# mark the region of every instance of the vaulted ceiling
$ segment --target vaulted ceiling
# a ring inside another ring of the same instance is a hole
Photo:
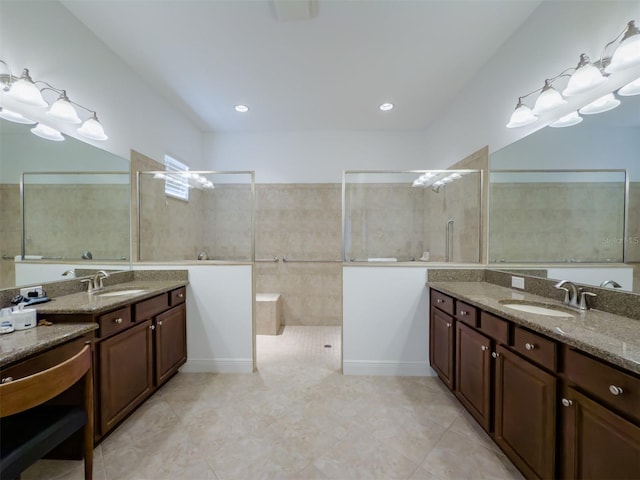
[[[307,0],[118,0],[62,0],[62,4],[159,93],[184,112],[204,131],[375,130],[423,130],[429,125],[542,1],[538,0],[324,0],[313,0],[309,11]],[[396,107],[387,113],[377,109],[384,102],[392,102]],[[249,105],[249,112],[241,114],[233,110],[236,104]]]

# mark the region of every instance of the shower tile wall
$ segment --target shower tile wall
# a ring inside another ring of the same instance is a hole
[[[341,184],[261,184],[256,186],[256,260],[276,257],[297,260],[321,260],[325,262],[299,263],[295,262],[279,263],[256,262],[256,293],[281,293],[283,303],[283,324],[288,325],[342,325],[342,265],[338,262],[341,257]]]
[[[492,184],[491,190],[490,233],[490,261],[550,261],[569,261],[573,259],[580,261],[621,261],[621,247],[624,216],[620,184],[596,183],[583,183],[577,184],[555,183],[517,184]]]
[[[18,184],[0,184],[0,219],[3,219],[0,223],[0,288],[6,288],[14,286],[15,282],[15,268],[13,260],[15,256],[20,254],[21,234],[21,221],[20,190]]]

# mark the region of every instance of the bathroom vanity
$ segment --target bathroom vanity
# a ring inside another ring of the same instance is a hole
[[[595,310],[583,311],[568,309],[554,300],[484,282],[429,282],[430,292],[430,365],[463,405],[527,478],[640,478],[640,321]],[[559,316],[541,315],[506,307],[505,298],[516,304],[547,305]]]
[[[135,281],[114,286],[93,294],[77,293],[60,297],[38,308],[38,318],[50,321],[56,325],[69,323],[98,324],[94,342],[95,402],[95,441],[98,442],[160,387],[185,363],[187,358],[186,337],[186,282],[162,281]]]

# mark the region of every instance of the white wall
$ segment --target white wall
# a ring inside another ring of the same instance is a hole
[[[57,87],[66,89],[70,99],[97,111],[100,120],[110,138],[104,142],[92,142],[99,148],[104,149],[126,159],[130,158],[130,150],[134,149],[152,158],[161,159],[167,151],[195,167],[199,167],[202,159],[202,133],[186,117],[149,88],[142,78],[138,76],[65,8],[56,1],[0,1],[0,58],[8,63],[18,76],[23,68],[29,68],[33,79],[46,81]],[[62,126],[63,133],[77,137],[74,127]],[[46,118],[44,113],[33,112],[33,117]],[[0,101],[8,104],[8,100],[0,97]]]
[[[155,266],[144,264],[134,264],[133,270],[171,269],[183,268],[188,270],[189,285],[187,287],[187,337],[188,359],[182,371],[189,372],[248,373],[253,372],[253,295],[252,266],[248,265],[164,266]]]
[[[493,152],[539,129],[540,124],[513,130],[505,127],[519,97],[542,86],[545,79],[577,64],[580,53],[586,53],[595,59],[600,55],[601,48],[618,34],[630,19],[640,20],[640,1],[566,1],[546,0],[487,64],[470,84],[459,93],[455,102],[449,105],[425,132],[383,132],[359,131],[325,132],[215,133],[205,135],[204,160],[208,169],[242,169],[255,170],[257,183],[302,182],[339,182],[341,170],[370,169],[418,169],[445,168],[487,145]],[[612,79],[611,83],[620,83],[629,73]],[[483,32],[480,24],[475,35]]]
[[[358,267],[344,266],[343,272],[343,374],[364,375],[388,375],[427,376],[435,375],[429,366],[429,306],[426,279],[427,268],[417,267]]]

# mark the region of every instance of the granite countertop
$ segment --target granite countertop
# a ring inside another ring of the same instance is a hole
[[[68,294],[53,298],[50,302],[39,304],[33,306],[40,316],[48,314],[99,314],[131,303],[140,301],[174,289],[187,285],[188,281],[176,280],[135,280],[109,286],[91,294],[84,292]],[[98,328],[98,323],[55,323],[50,326],[38,326],[29,330],[16,331],[0,336],[0,367],[51,348]],[[99,294],[123,290],[144,290],[141,292],[123,295],[109,296],[103,296]]]
[[[550,298],[515,290],[485,282],[454,282],[427,282],[428,286],[489,312],[510,320],[518,324],[574,347],[640,375],[640,321],[597,310],[582,311],[572,308],[573,317],[553,317],[523,312],[508,308],[498,302],[507,299],[535,302],[566,308],[560,302]]]
[[[49,326],[37,326],[30,329],[17,331],[7,334],[0,335],[0,368],[6,365],[49,349],[90,332],[98,328],[98,323],[60,323]]]
[[[129,282],[125,282],[110,286],[91,294],[85,292],[75,293],[54,298],[49,302],[34,306],[40,314],[97,314],[111,310],[118,307],[143,300],[188,284],[188,281],[166,280],[135,280]],[[124,290],[144,290],[141,292],[125,295],[109,296],[104,296],[100,294]]]

